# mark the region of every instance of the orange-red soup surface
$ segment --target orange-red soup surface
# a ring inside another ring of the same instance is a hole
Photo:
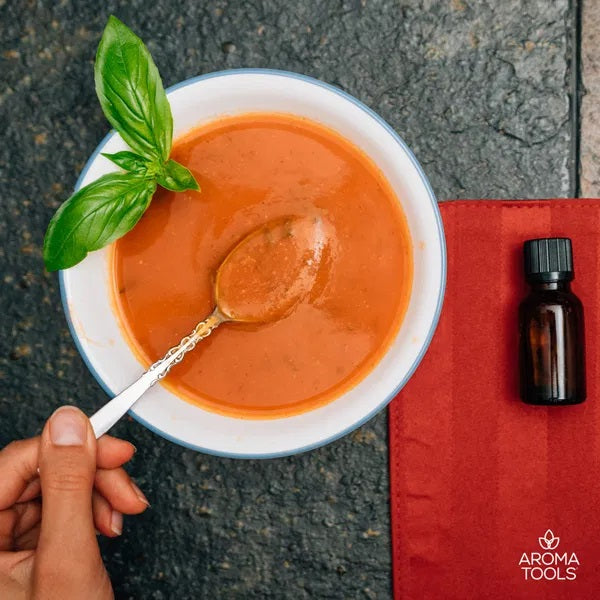
[[[283,217],[319,214],[327,226],[328,241],[312,291],[283,319],[268,324],[224,323],[173,369],[163,383],[178,395],[206,409],[243,418],[281,417],[301,413],[333,400],[366,376],[379,360],[397,333],[408,303],[412,282],[412,244],[402,209],[387,181],[366,155],[338,134],[313,122],[288,115],[260,113],[222,119],[196,129],[176,143],[171,157],[192,169],[203,191],[174,193],[159,188],[150,207],[133,230],[115,244],[113,268],[116,310],[133,348],[147,366],[159,358],[214,310],[213,286],[215,274],[221,262],[243,237],[265,223]]]

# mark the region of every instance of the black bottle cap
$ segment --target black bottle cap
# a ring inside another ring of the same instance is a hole
[[[567,238],[543,238],[530,240],[524,242],[524,263],[526,279],[531,282],[543,282],[568,281],[573,280],[573,265],[571,240]]]

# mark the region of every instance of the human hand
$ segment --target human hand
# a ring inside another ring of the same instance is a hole
[[[0,598],[15,599],[83,599],[88,600],[113,598],[112,587],[100,555],[95,529],[112,538],[121,534],[123,515],[142,513],[148,506],[148,501],[122,468],[135,452],[134,446],[124,441],[105,435],[96,442],[90,423],[83,413],[74,407],[61,407],[48,420],[40,437],[11,443],[0,452]]]

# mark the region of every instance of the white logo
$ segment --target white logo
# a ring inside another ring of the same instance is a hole
[[[577,576],[577,570],[580,564],[575,552],[550,552],[557,548],[561,539],[553,534],[552,530],[548,529],[543,536],[538,538],[539,545],[544,552],[524,552],[521,557],[519,564],[524,573],[525,580],[531,580],[535,581],[544,580],[571,581],[575,580]]]
[[[548,529],[543,537],[538,538],[539,543],[542,549],[548,550],[552,550],[556,548],[560,541],[560,537],[555,537],[552,531]]]

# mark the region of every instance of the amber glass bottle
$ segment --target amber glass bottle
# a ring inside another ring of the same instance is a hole
[[[564,405],[582,403],[586,398],[583,311],[581,302],[570,289],[570,283],[573,278],[573,266],[571,240],[567,238],[547,238],[526,241],[524,246],[525,276],[531,287],[530,293],[521,304],[519,310],[520,332],[520,363],[521,397],[525,403],[540,405]]]

